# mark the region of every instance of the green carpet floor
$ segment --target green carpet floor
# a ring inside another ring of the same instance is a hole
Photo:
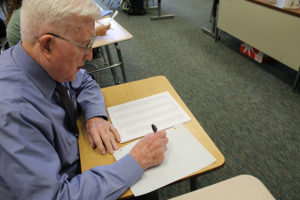
[[[226,162],[222,168],[197,177],[197,187],[201,188],[241,174],[250,174],[260,179],[277,199],[300,199],[300,155],[299,151],[300,141],[300,85],[294,94],[291,88],[296,72],[282,64],[275,61],[262,64],[253,61],[239,52],[240,41],[221,31],[221,40],[217,43],[201,30],[202,26],[210,26],[209,20],[212,0],[162,0],[162,12],[175,14],[175,18],[156,21],[150,21],[150,16],[155,14],[154,10],[143,16],[128,16],[121,11],[116,20],[133,35],[133,39],[120,43],[129,82],[153,76],[162,75],[166,76],[197,119],[225,157]],[[185,181],[159,190],[159,199],[166,199],[189,192],[189,182]],[[113,86],[113,80],[109,70],[96,74],[101,87]]]

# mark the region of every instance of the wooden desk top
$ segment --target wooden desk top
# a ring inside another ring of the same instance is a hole
[[[127,83],[104,88],[102,90],[106,104],[106,107],[108,107],[116,105],[135,100],[159,93],[167,91],[172,95],[192,119],[191,121],[184,124],[190,131],[209,152],[216,158],[216,162],[193,174],[189,176],[182,179],[186,179],[196,175],[202,174],[211,171],[220,167],[225,163],[225,158],[201,126],[188,108],[181,99],[168,80],[163,76],[154,77],[132,82]],[[104,165],[111,164],[115,162],[115,158],[111,154],[101,155],[97,149],[93,150],[90,146],[85,130],[84,126],[83,119],[78,120],[79,134],[79,147],[81,163],[82,172],[99,165]],[[133,195],[129,188],[120,198],[128,197]],[[129,143],[125,143],[123,144],[119,144],[119,147],[123,147]]]
[[[272,3],[271,4],[270,0],[246,0],[252,2],[268,7],[285,13],[299,17],[300,17],[300,8],[296,9],[292,9],[284,8],[285,2],[285,0],[277,0],[276,2]]]
[[[97,36],[94,42],[92,47],[94,48],[111,44],[116,43],[127,40],[131,39],[133,37],[132,34],[131,34],[119,24],[114,20],[111,21],[111,26],[110,30],[107,31],[106,35],[102,36]],[[101,11],[103,10],[98,4],[97,5]]]
[[[133,36],[125,29],[114,20],[112,20],[110,30],[108,30],[106,35],[96,37],[94,42],[93,47],[94,48],[111,44],[127,40],[131,39]]]

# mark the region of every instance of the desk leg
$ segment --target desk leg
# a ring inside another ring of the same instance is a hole
[[[149,9],[157,9],[158,7],[159,6],[154,6],[154,0],[152,0],[153,7],[152,5],[150,8],[149,4],[149,0],[146,0],[146,7],[147,11]]]
[[[105,49],[104,49],[102,45],[100,48],[101,53],[103,57],[104,66],[110,65],[107,63],[107,61],[104,54]]]
[[[219,2],[219,0],[214,0],[213,3],[211,12],[211,16],[210,21],[212,24],[211,30],[205,27],[202,27],[203,32],[214,38],[215,38],[216,43],[219,38],[220,40],[218,33],[219,31],[217,27],[217,22],[218,16],[217,18],[217,13]]]
[[[118,43],[116,43],[114,44],[116,49],[119,60],[119,62],[122,64],[120,65],[123,78],[124,83],[127,82],[127,79],[124,66],[124,62],[123,61],[121,52],[120,47]]]
[[[145,8],[148,10],[157,9],[158,9],[158,6],[152,6],[150,7]]]
[[[215,41],[216,43],[219,39],[219,28],[216,27],[215,36]]]
[[[161,15],[161,0],[158,0],[158,6],[157,10],[158,14],[157,16],[152,16],[151,18],[152,22],[154,20],[164,19],[169,18],[173,18],[174,16],[174,14]]]
[[[299,82],[300,74],[300,67],[299,67],[296,77],[293,84],[293,91],[294,93]]]
[[[202,27],[203,32],[214,38],[215,37],[216,21],[215,17],[212,17],[212,26],[211,30],[205,27]]]
[[[110,65],[113,65],[113,61],[111,55],[109,47],[109,45],[106,45],[105,48],[107,54],[108,60]],[[111,70],[115,83],[116,84],[120,84],[120,82],[117,76],[117,75],[116,71],[114,67],[112,67]]]

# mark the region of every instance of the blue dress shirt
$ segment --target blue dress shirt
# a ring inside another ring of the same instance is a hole
[[[134,158],[129,154],[122,159],[111,165],[95,167],[80,174],[80,165],[77,138],[64,126],[65,110],[56,103],[54,96],[55,82],[40,65],[33,60],[25,51],[20,43],[0,55],[0,199],[10,200],[15,199],[25,200],[68,199],[96,200],[105,199],[116,199],[131,185],[142,176],[143,171]],[[104,98],[97,83],[83,69],[77,73],[76,79],[70,83],[64,83],[69,90],[71,96],[81,107],[86,120],[95,116],[106,116]]]

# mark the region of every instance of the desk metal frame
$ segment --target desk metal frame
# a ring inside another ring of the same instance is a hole
[[[124,84],[125,83],[127,82],[127,78],[124,65],[123,58],[122,56],[120,47],[118,43],[114,43],[114,44],[117,54],[119,62],[118,63],[114,63],[112,58],[110,50],[109,45],[104,45],[109,64],[109,66],[98,69],[91,71],[87,72],[91,74],[99,72],[103,70],[111,69],[112,74],[114,79],[115,84],[120,84],[121,82],[118,77],[116,71],[115,67],[120,67],[121,69],[121,71]]]

